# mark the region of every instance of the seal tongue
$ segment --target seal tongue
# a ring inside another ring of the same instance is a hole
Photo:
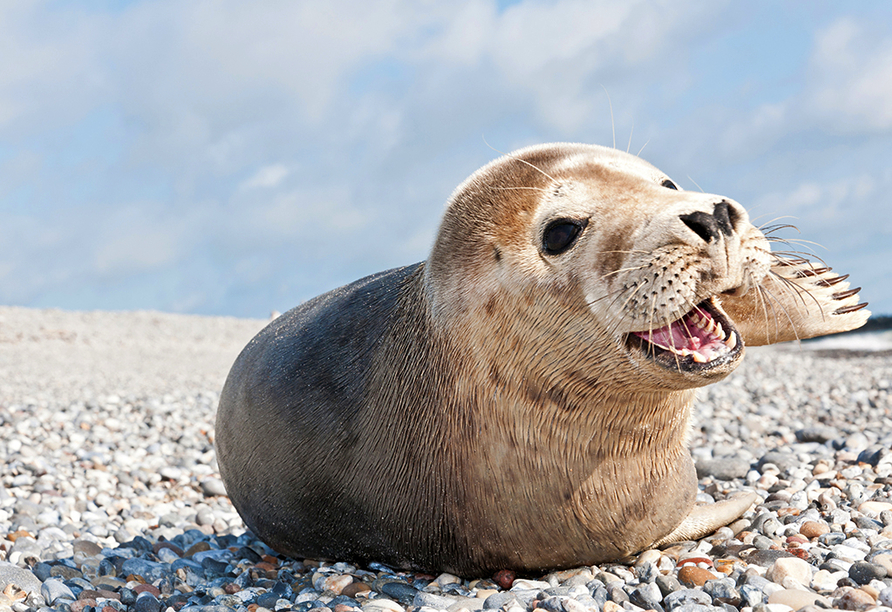
[[[737,342],[735,332],[731,330],[726,337],[721,325],[705,309],[697,308],[672,323],[657,329],[633,333],[644,341],[681,356],[691,356],[695,362],[706,363],[732,350]]]

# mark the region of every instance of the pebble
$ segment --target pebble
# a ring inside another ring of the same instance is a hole
[[[831,603],[827,598],[815,593],[811,593],[805,590],[799,589],[782,589],[771,594],[768,598],[768,603],[784,604],[795,610],[820,602],[821,607],[830,607]]]
[[[17,566],[7,562],[0,562],[0,592],[11,585],[30,594],[39,593],[42,587],[40,579],[31,571]]]
[[[276,554],[248,532],[228,500],[214,460],[213,421],[224,370],[262,322],[239,338],[214,376],[189,378],[189,369],[181,366],[153,380],[152,359],[143,359],[132,377],[120,368],[126,359],[77,377],[31,373],[40,363],[8,358],[0,380],[0,612],[36,612],[49,606],[72,612],[259,612],[388,612],[495,609],[505,612],[555,612],[626,611],[703,612],[750,608],[749,612],[779,612],[799,609],[892,607],[892,452],[892,434],[877,426],[892,409],[892,362],[876,355],[850,355],[843,359],[780,347],[750,349],[743,365],[724,382],[700,389],[691,444],[700,480],[699,500],[707,504],[743,489],[756,490],[760,501],[738,522],[699,541],[646,551],[632,559],[540,575],[500,572],[492,576],[423,575],[371,563],[367,566],[291,559]],[[122,332],[104,341],[107,324],[81,331],[98,347],[133,341],[147,325],[157,337],[220,337],[219,327],[196,331],[206,319],[168,316],[127,313]],[[87,314],[41,312],[39,324],[13,323],[18,330],[64,329],[69,319],[82,322]],[[42,341],[32,346],[54,352],[68,346]],[[171,344],[157,362],[171,361],[176,349]],[[0,342],[1,355],[19,345]],[[176,332],[159,333],[166,324]]]
[[[826,523],[814,521],[806,521],[800,526],[799,531],[802,535],[810,539],[813,539],[830,532],[830,528]]]
[[[849,577],[858,584],[862,585],[869,584],[871,581],[881,579],[886,576],[886,570],[881,566],[867,562],[861,561],[852,564],[848,572]]]
[[[684,565],[678,572],[678,580],[683,584],[687,586],[703,586],[708,580],[712,580],[716,578],[715,574],[708,570],[692,565]]]
[[[876,605],[876,599],[862,589],[850,588],[845,588],[843,593],[834,603],[837,608],[845,610],[864,610]]]
[[[380,599],[376,599],[368,601],[362,605],[362,610],[365,612],[405,612],[405,608],[394,601],[384,598]]]
[[[696,469],[698,478],[712,477],[719,480],[729,481],[740,478],[744,478],[750,469],[750,462],[731,457],[723,457],[715,459],[701,459],[696,462]]]
[[[879,594],[878,600],[881,605],[888,607],[892,607],[892,587],[885,587]]]
[[[646,610],[651,609],[656,610],[660,607],[660,603],[663,599],[662,593],[655,583],[647,583],[636,588],[632,591],[629,597],[630,602]]]
[[[61,600],[75,600],[76,598],[74,594],[68,586],[58,579],[47,579],[42,585],[41,590],[41,594],[48,603],[55,605]]]
[[[698,589],[681,589],[666,596],[664,599],[665,606],[670,610],[674,610],[680,607],[693,604],[706,605],[711,605],[712,601],[711,597],[703,591]]]
[[[809,584],[813,568],[808,562],[798,558],[792,557],[777,559],[773,565],[768,570],[766,574],[766,578],[781,585],[786,578],[791,578],[801,584]]]

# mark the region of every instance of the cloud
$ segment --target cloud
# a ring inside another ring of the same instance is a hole
[[[809,108],[815,116],[830,122],[833,126],[846,132],[873,133],[892,129],[892,40],[887,29],[880,30],[850,18],[842,18],[818,34],[809,67],[811,84],[806,94]]]
[[[91,272],[105,278],[123,277],[150,271],[175,263],[181,255],[180,248],[185,243],[183,226],[169,218],[150,218],[150,212],[154,207],[150,204],[136,204],[119,209],[103,222],[99,230],[100,238],[94,248]]]
[[[887,27],[879,28],[867,20],[843,16],[818,29],[814,34],[806,63],[796,77],[789,80],[797,85],[786,97],[761,104],[743,112],[728,112],[723,119],[726,126],[720,138],[721,151],[730,158],[763,153],[784,144],[785,140],[810,132],[861,138],[874,138],[877,134],[892,130],[892,35]]]
[[[277,187],[290,174],[290,170],[283,164],[276,164],[260,168],[255,174],[239,185],[240,190],[247,190],[261,188],[270,188]]]
[[[864,206],[873,200],[882,198],[884,185],[878,184],[877,178],[870,174],[863,173],[859,175],[848,176],[834,181],[805,181],[787,190],[766,193],[753,202],[751,209],[761,211],[782,211],[786,215],[796,216],[804,220],[809,228],[841,228],[850,224],[855,226],[868,220],[856,218],[873,207]]]

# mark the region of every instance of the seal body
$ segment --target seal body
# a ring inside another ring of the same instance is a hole
[[[666,175],[634,156],[596,146],[562,144],[528,148],[495,161],[473,175],[453,193],[428,261],[370,276],[316,298],[279,317],[253,339],[236,360],[222,393],[216,427],[217,458],[230,498],[250,529],[276,550],[292,556],[351,561],[381,561],[390,565],[477,575],[497,569],[529,571],[591,564],[626,556],[658,543],[704,535],[737,517],[751,504],[752,495],[704,507],[694,505],[698,485],[686,441],[695,388],[722,379],[741,362],[745,346],[830,333],[860,326],[867,316],[843,278],[801,260],[775,256],[740,204],[719,196],[681,191]]]

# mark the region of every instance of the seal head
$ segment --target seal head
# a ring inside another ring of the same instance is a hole
[[[471,176],[453,193],[428,261],[377,274],[318,297],[282,315],[256,336],[236,360],[221,396],[216,433],[218,463],[232,501],[249,527],[276,550],[299,557],[382,562],[398,566],[478,575],[497,569],[533,571],[590,564],[623,557],[659,543],[702,536],[740,516],[755,494],[696,507],[697,481],[686,442],[695,388],[725,378],[742,360],[745,346],[831,333],[861,326],[868,316],[844,280],[828,269],[772,253],[769,239],[751,224],[744,208],[726,197],[683,191],[663,173],[636,157],[598,146],[558,144],[527,148],[494,161]]]

